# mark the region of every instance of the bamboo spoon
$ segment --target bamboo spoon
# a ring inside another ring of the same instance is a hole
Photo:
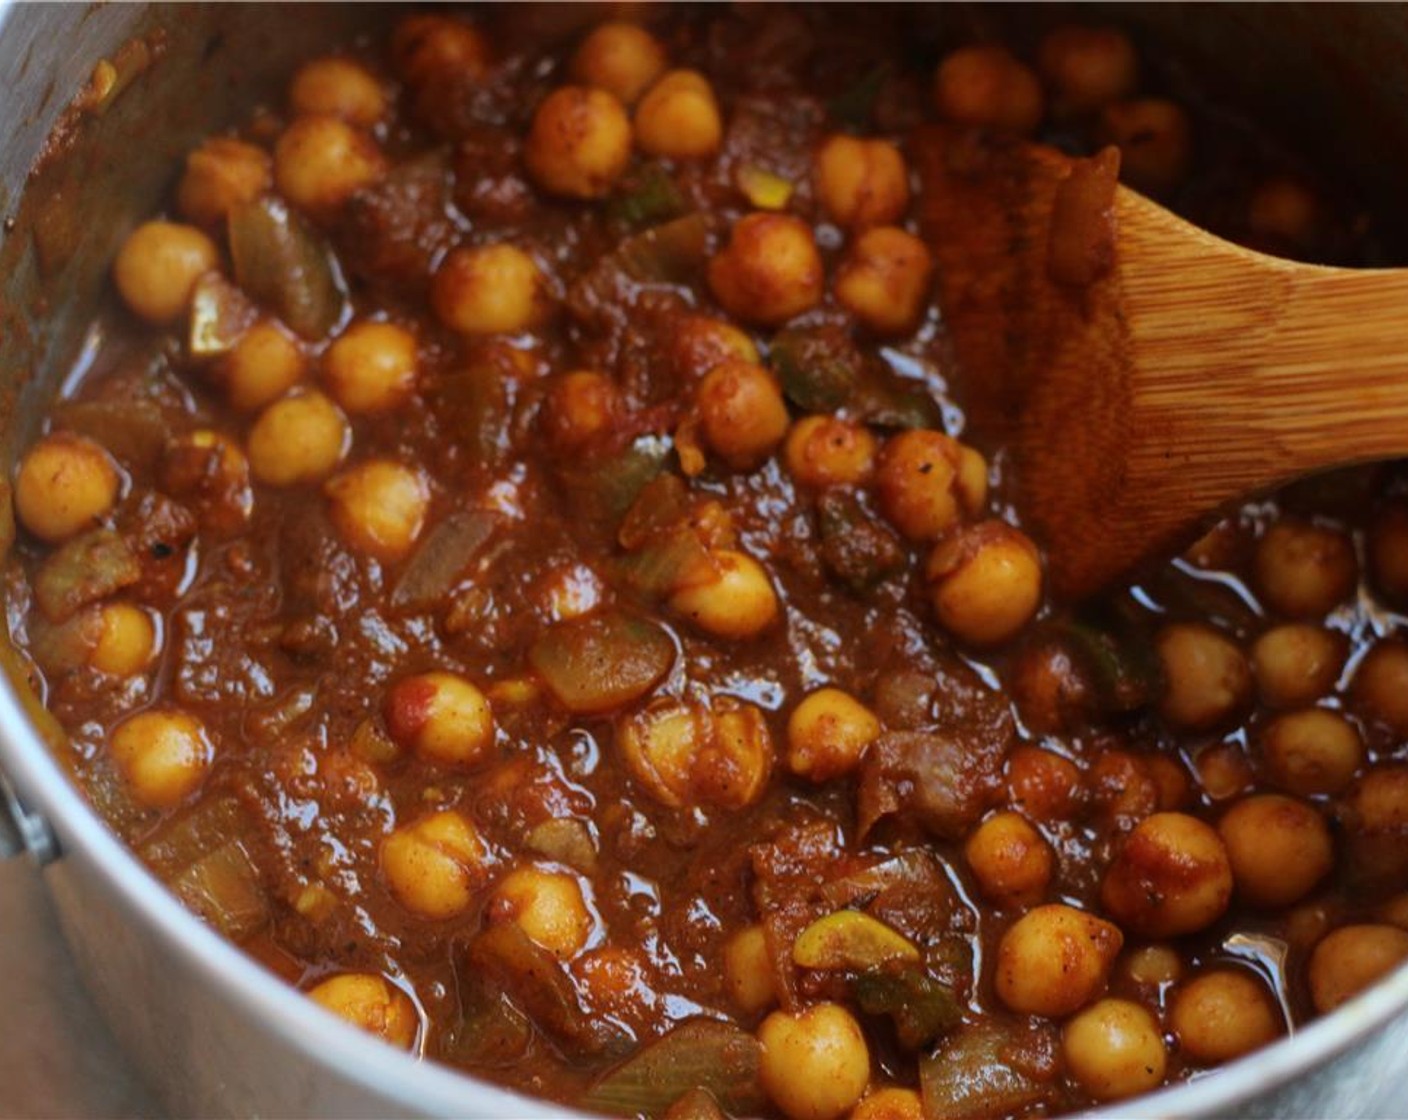
[[[1116,182],[1119,155],[1112,149],[1086,161],[1035,144],[953,134],[931,127],[917,134],[914,151],[923,187],[921,221],[939,273],[940,302],[971,396],[966,403],[976,428],[1002,434],[1012,449],[1020,512],[1047,553],[1051,589],[1061,598],[1092,594],[1141,562],[1179,549],[1229,503],[1304,474],[1340,465],[1408,454],[1408,270],[1357,270],[1311,266],[1254,253],[1206,233]]]

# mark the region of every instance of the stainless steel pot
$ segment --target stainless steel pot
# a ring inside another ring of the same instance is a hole
[[[21,219],[0,241],[0,462],[9,464],[83,346],[83,333],[119,239],[155,202],[180,154],[201,134],[244,116],[290,62],[329,37],[343,38],[379,21],[379,13],[353,5],[301,8],[230,5],[129,6],[32,5],[0,9],[0,202],[9,216],[30,184]],[[40,864],[78,965],[119,1039],[176,1115],[548,1117],[567,1113],[405,1056],[326,1015],[191,917],[114,839],[70,784],[44,742],[44,721],[18,672],[0,676],[0,771],[9,778],[0,812],[19,824],[13,835],[0,826],[0,856],[18,847]],[[1408,8],[1292,6],[1105,8],[1101,14],[1175,41],[1219,75],[1230,95],[1290,123],[1365,196],[1398,202],[1405,177],[1401,154],[1408,149]],[[1298,1116],[1397,1117],[1408,1115],[1408,967],[1339,1011],[1287,1039],[1212,1076],[1101,1112],[1108,1117]],[[91,79],[89,108],[66,119],[71,150],[57,152],[37,178],[29,175],[68,103]],[[104,57],[114,68],[93,72]]]

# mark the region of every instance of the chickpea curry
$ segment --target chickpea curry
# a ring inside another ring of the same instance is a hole
[[[306,61],[267,110],[190,152],[161,214],[131,230],[112,263],[114,305],[95,326],[87,362],[14,472],[7,620],[47,706],[65,730],[64,759],[98,811],[193,912],[332,1012],[414,1053],[586,1111],[645,1117],[936,1120],[1044,1115],[1153,1091],[1248,1054],[1351,998],[1408,956],[1408,648],[1408,477],[1391,465],[1315,479],[1233,513],[1181,556],[1095,602],[1069,606],[1044,596],[1042,554],[1007,501],[1003,449],[964,427],[962,376],[948,357],[907,144],[923,123],[1042,137],[1078,153],[1118,145],[1127,182],[1250,245],[1350,264],[1376,259],[1374,227],[1289,154],[1179,84],[1179,73],[1114,29],[1049,23],[996,43],[977,26],[948,44],[921,29],[918,9],[760,6],[602,14],[589,8],[397,12],[387,35]]]

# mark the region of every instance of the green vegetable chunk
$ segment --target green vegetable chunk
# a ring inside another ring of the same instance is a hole
[[[336,257],[320,235],[284,202],[270,195],[233,208],[228,217],[228,234],[236,281],[247,295],[272,310],[286,324],[304,338],[314,341],[325,339],[348,316],[350,309],[346,288]]]
[[[649,693],[669,671],[675,661],[675,645],[666,631],[656,624],[613,610],[608,610],[555,625],[542,634],[528,651],[529,664],[540,674],[552,695],[565,707],[575,714],[598,714],[618,708]]]
[[[991,1120],[1021,1112],[1046,1098],[1047,1085],[1037,1070],[1047,1056],[1049,1040],[1026,1029],[994,1021],[985,1021],[959,1029],[932,1055],[921,1058],[919,1068],[922,1105],[925,1120]]]
[[[852,981],[851,989],[858,1006],[867,1014],[888,1016],[894,1021],[898,1042],[907,1049],[918,1049],[961,1023],[961,1008],[951,988],[928,975],[919,964],[899,959],[863,971]]]
[[[63,622],[88,605],[108,597],[138,581],[142,574],[139,560],[125,538],[113,530],[99,528],[82,534],[66,542],[46,559],[34,577],[34,594],[39,607],[51,622]]]

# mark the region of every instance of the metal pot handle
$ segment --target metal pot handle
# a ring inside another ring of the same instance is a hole
[[[59,842],[47,820],[26,807],[6,775],[0,771],[0,859],[26,855],[42,868],[61,854]]]

